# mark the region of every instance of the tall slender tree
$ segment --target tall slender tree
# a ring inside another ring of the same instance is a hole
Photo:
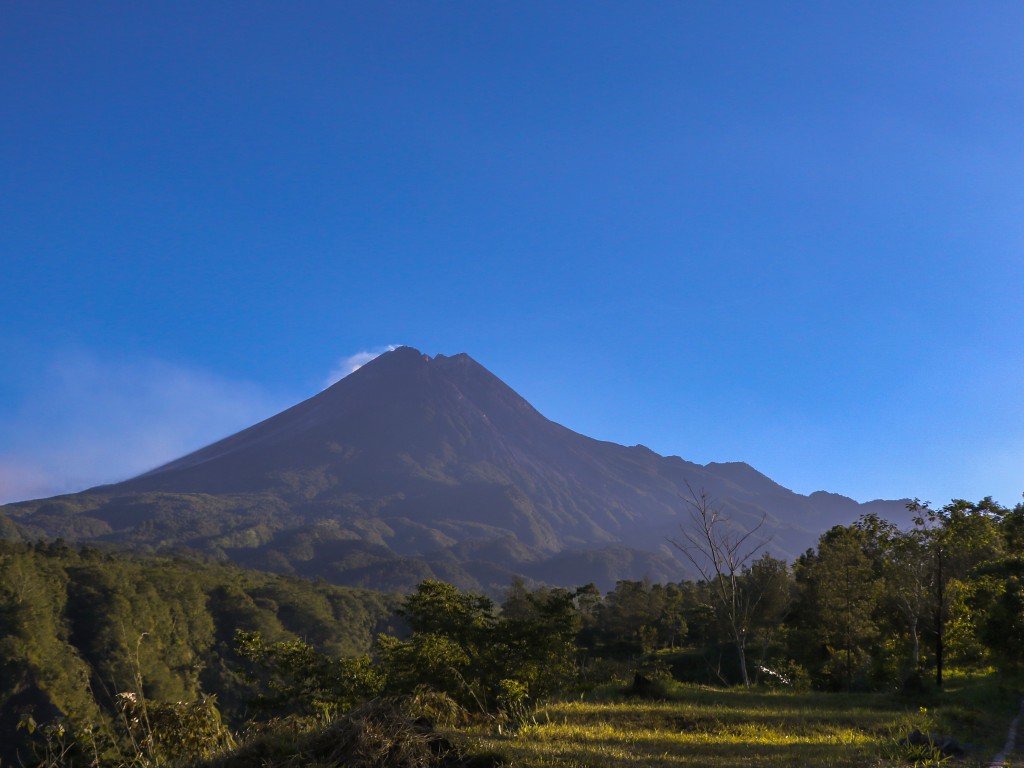
[[[873,620],[881,578],[876,572],[866,547],[868,540],[865,531],[854,526],[835,526],[821,537],[817,555],[806,559],[802,569],[802,578],[808,588],[811,610],[803,616],[804,621],[814,625],[828,656],[825,667],[834,681],[849,691],[853,686],[855,673],[866,659],[871,645],[879,631]]]
[[[955,580],[963,580],[974,567],[983,562],[1000,558],[1004,550],[1005,540],[998,523],[1009,511],[988,497],[976,503],[957,498],[937,510],[933,510],[928,503],[916,499],[908,505],[930,556],[930,597],[934,636],[935,684],[941,688],[944,679],[946,626],[949,619],[949,586]]]

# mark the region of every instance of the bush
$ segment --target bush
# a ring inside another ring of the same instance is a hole
[[[510,733],[514,733],[529,725],[536,724],[531,708],[528,703],[529,698],[527,686],[516,680],[504,679],[499,682],[498,707],[501,720]]]
[[[236,745],[229,731],[223,724],[213,696],[204,696],[195,701],[182,701],[170,703],[148,702],[131,693],[122,693],[117,696],[117,707],[139,758],[159,765],[174,762],[194,762]]]
[[[400,699],[376,699],[357,708],[317,732],[301,735],[268,733],[223,756],[202,764],[199,768],[250,768],[255,765],[271,768],[291,768],[296,765],[321,766],[325,768],[462,768],[469,765],[492,766],[496,764],[493,760],[470,760],[463,752],[436,730],[426,717],[413,718],[408,715],[408,702]]]

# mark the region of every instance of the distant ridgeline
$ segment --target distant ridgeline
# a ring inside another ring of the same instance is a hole
[[[620,579],[673,580],[686,573],[687,566],[667,542],[687,519],[687,501],[694,492],[706,492],[739,530],[760,524],[772,555],[792,562],[834,524],[847,524],[868,512],[900,523],[908,519],[902,500],[863,503],[832,493],[796,494],[741,462],[699,464],[660,455],[640,445],[629,447],[589,438],[548,420],[502,381],[465,354],[431,357],[403,346],[376,359],[323,392],[263,422],[131,480],[60,497],[12,504],[0,508],[0,536],[116,543],[139,552],[196,553],[252,567],[374,589],[408,591],[427,578],[496,596],[514,576],[567,586],[591,582],[607,591]]]

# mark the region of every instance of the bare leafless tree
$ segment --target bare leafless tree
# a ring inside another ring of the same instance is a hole
[[[696,570],[707,584],[726,623],[731,639],[738,653],[743,685],[750,686],[750,679],[746,662],[746,649],[749,621],[764,594],[752,589],[743,576],[750,568],[755,556],[769,541],[759,534],[766,522],[766,515],[762,515],[760,521],[748,530],[737,529],[723,514],[706,491],[695,492],[687,483],[690,498],[683,497],[688,509],[690,522],[681,526],[681,539],[668,539]]]

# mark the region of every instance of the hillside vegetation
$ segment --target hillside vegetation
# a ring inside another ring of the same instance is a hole
[[[937,510],[915,504],[916,524],[904,531],[872,514],[824,533],[817,547],[790,565],[758,552],[755,543],[695,497],[692,529],[677,543],[706,575],[697,582],[622,581],[605,594],[591,584],[569,590],[512,582],[500,603],[440,581],[425,581],[397,604],[380,595],[185,560],[141,559],[54,544],[5,543],[0,550],[0,635],[5,727],[51,766],[60,754],[102,767],[191,765],[203,760],[283,766],[294,760],[319,765],[465,765],[468,759],[522,765],[670,764],[739,765],[860,765],[867,761],[940,761],[955,754],[977,761],[994,748],[1014,711],[1024,654],[1024,510],[957,500]],[[924,744],[900,744],[917,727]],[[409,741],[383,738],[399,730]]]
[[[304,638],[331,655],[349,656],[367,652],[376,633],[388,628],[396,599],[382,594],[184,559],[141,558],[89,548],[73,549],[60,542],[28,544],[0,540],[0,704],[8,702],[0,713],[0,746],[14,743],[18,701],[24,700],[43,712],[60,713],[81,724],[113,712],[116,695],[126,690],[156,701],[195,700],[207,693],[217,693],[218,704],[231,723],[240,723],[246,716],[252,687],[244,680],[233,637],[239,628],[258,632],[273,642]]]

